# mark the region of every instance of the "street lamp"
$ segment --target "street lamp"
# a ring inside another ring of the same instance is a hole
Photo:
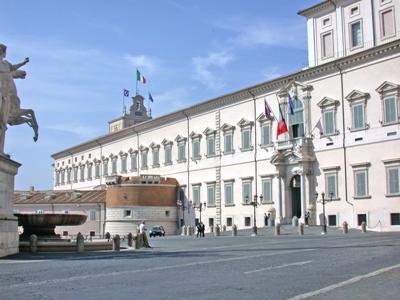
[[[249,202],[249,196],[247,195],[245,196],[246,202],[246,203],[252,205],[253,207],[253,231],[252,235],[255,236],[257,235],[256,214],[256,208],[258,205],[258,196],[254,194],[253,201]],[[260,204],[262,203],[263,197],[262,195],[259,196],[260,200]]]
[[[321,194],[322,200],[320,201],[318,201],[318,191],[317,193],[316,191],[315,196],[318,202],[322,203],[323,209],[323,222],[322,233],[320,234],[326,234],[327,232],[326,217],[325,208],[325,204],[328,200],[325,199],[325,194],[323,191]],[[332,201],[333,195],[332,191],[331,193],[330,191],[329,196],[330,200],[328,201]]]
[[[201,219],[201,215],[202,211],[206,209],[206,202],[200,203],[202,202],[198,203],[198,205],[195,204],[194,208],[198,210],[199,210],[200,215],[199,216],[199,220],[200,224],[202,222]]]

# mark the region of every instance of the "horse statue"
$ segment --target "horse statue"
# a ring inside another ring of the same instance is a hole
[[[33,129],[34,133],[33,139],[36,142],[38,138],[38,124],[36,120],[35,114],[32,109],[22,109],[20,99],[18,96],[17,89],[13,79],[25,79],[26,75],[25,71],[20,70],[18,69],[30,61],[27,57],[23,62],[13,65],[4,59],[6,55],[6,46],[0,43],[0,154],[4,154],[4,148],[5,132],[7,128],[7,124],[13,126],[27,123]]]

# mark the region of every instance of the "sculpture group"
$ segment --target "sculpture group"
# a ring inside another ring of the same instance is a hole
[[[3,44],[0,44],[0,154],[4,154],[4,147],[5,133],[7,129],[7,124],[12,126],[26,123],[33,129],[34,133],[33,139],[36,142],[38,138],[38,126],[34,111],[31,109],[22,109],[20,100],[18,96],[16,86],[13,79],[25,79],[26,75],[25,71],[19,69],[30,61],[27,57],[23,62],[14,65],[5,60],[7,47]]]

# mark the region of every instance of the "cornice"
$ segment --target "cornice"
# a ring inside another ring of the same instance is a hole
[[[309,17],[325,9],[330,8],[334,8],[334,4],[329,0],[327,0],[322,2],[305,9],[302,10],[298,12],[298,16],[299,15],[306,17]],[[335,0],[333,0],[333,2],[338,2]]]
[[[215,98],[163,116],[149,120],[143,122],[110,134],[104,135],[89,141],[66,149],[51,155],[52,159],[59,159],[74,154],[124,138],[129,137],[171,122],[181,121],[185,119],[209,111],[221,108],[221,107],[234,104],[241,101],[245,101],[252,98],[252,94],[259,96],[279,90],[284,86],[289,84],[294,81],[302,82],[311,80],[326,75],[338,73],[339,69],[344,70],[370,61],[379,58],[388,56],[399,53],[400,47],[400,39],[348,56],[320,65],[296,72],[265,82]]]

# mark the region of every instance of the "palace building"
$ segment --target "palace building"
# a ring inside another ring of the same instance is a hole
[[[345,221],[353,228],[365,221],[369,230],[400,230],[400,0],[334,0],[322,2],[298,13],[307,19],[309,66],[297,72],[252,86],[152,119],[148,117],[141,95],[135,96],[129,113],[109,123],[110,133],[53,154],[54,162],[54,191],[101,189],[112,176],[132,177],[150,175],[172,178],[177,182],[175,217],[178,225],[192,225],[201,218],[207,229],[218,224],[230,228],[234,223],[240,228],[252,227],[255,217],[258,226],[264,226],[264,215],[270,213],[276,222],[289,223],[295,215],[303,222],[308,214],[312,224],[322,224],[324,220],[322,198],[324,193],[326,221],[329,226],[339,226]],[[280,109],[287,125],[288,132],[277,136],[277,125],[281,118]],[[265,102],[273,112],[272,119],[265,115]],[[133,216],[120,214],[119,221],[127,220]],[[251,203],[254,199],[260,203],[255,210]],[[123,211],[125,201],[116,201]],[[146,195],[151,202],[152,193]]]

